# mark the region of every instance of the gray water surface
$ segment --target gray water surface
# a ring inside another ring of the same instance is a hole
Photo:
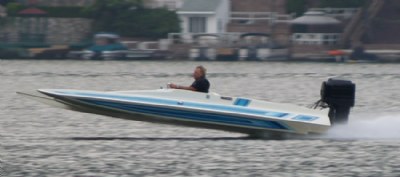
[[[0,176],[242,176],[400,176],[400,116],[400,65],[392,64],[358,64],[312,63],[228,62],[180,62],[64,61],[22,61],[0,60]],[[307,106],[319,99],[319,94],[321,83],[331,77],[339,77],[349,79],[357,84],[357,94],[356,106],[352,111],[350,125],[336,127],[325,135],[300,138],[290,138],[285,140],[251,139],[245,135],[211,130],[162,125],[123,120],[101,116],[74,112],[50,107],[17,95],[15,91],[31,91],[40,88],[60,88],[94,90],[123,90],[156,89],[170,82],[188,86],[192,81],[191,74],[195,66],[203,64],[207,69],[212,91],[222,95],[247,97],[277,102],[290,103]]]

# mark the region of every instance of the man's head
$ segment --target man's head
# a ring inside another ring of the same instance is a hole
[[[206,69],[202,66],[201,65],[196,67],[194,72],[193,75],[194,79],[197,79],[195,80],[202,78],[204,78],[206,75]]]

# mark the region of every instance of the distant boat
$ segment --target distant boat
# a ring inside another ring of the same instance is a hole
[[[245,33],[240,36],[240,43],[241,41],[239,52],[239,60],[249,60],[264,61],[268,61],[287,60],[289,57],[289,51],[286,47],[279,45],[272,41],[270,35],[265,33]]]
[[[216,60],[217,58],[215,46],[218,45],[219,41],[219,37],[218,35],[210,34],[200,34],[195,36],[194,37],[196,45],[192,47],[189,51],[189,58],[192,60]]]
[[[236,47],[229,44],[229,42],[224,41],[224,40],[220,35],[216,34],[199,34],[194,36],[195,41],[195,45],[190,49],[189,54],[190,59],[195,60],[211,60],[209,61],[218,60],[237,60],[238,58],[238,51]]]
[[[69,58],[77,59],[106,60],[119,60],[136,59],[140,59],[151,58],[156,50],[147,49],[149,50],[141,49],[130,49],[126,46],[120,42],[120,38],[119,35],[111,33],[99,33],[94,36],[94,42],[95,44],[88,48],[84,50],[80,51],[71,51],[68,55]]]

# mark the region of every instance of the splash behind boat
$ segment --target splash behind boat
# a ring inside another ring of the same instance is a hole
[[[183,90],[167,89],[132,91],[118,91],[108,92],[75,90],[55,89],[39,89],[37,94],[32,94],[20,93],[48,104],[66,109],[82,112],[91,113],[126,119],[140,121],[213,129],[250,134],[270,133],[271,134],[284,134],[289,133],[298,134],[323,133],[329,129],[335,123],[347,122],[350,109],[354,105],[355,85],[350,81],[330,79],[322,84],[321,93],[321,100],[314,106],[320,110],[293,105],[276,103],[247,98],[222,96],[215,93],[203,93]],[[324,107],[329,107],[329,109],[321,109]]]

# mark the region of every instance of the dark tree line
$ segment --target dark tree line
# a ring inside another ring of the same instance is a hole
[[[94,31],[113,32],[117,33],[123,36],[157,38],[166,37],[168,33],[175,32],[179,32],[180,30],[178,17],[176,13],[163,8],[159,9],[147,9],[143,7],[143,2],[140,0],[99,0],[93,5],[85,9],[85,13],[94,20],[93,27]]]
[[[180,25],[179,19],[176,13],[163,8],[153,9],[144,8],[142,0],[97,0],[93,5],[86,7],[59,7],[39,6],[37,7],[47,12],[46,17],[69,18],[90,18],[94,20],[93,27],[93,33],[100,32],[113,32],[123,36],[132,37],[161,38],[166,37],[168,33],[176,32],[180,32]],[[0,3],[6,5],[9,16],[22,16],[17,13],[22,9],[27,8],[26,4],[20,4],[19,1],[13,0],[0,0]],[[4,24],[5,20],[0,18],[0,24]]]

